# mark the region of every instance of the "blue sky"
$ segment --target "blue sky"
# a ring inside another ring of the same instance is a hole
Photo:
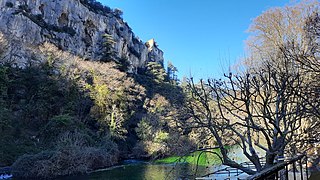
[[[253,19],[269,8],[277,6],[283,6],[289,3],[289,0],[205,0],[100,0],[100,2],[112,8],[118,8],[124,11],[123,18],[133,30],[136,36],[145,42],[153,37],[164,52],[165,61],[171,61],[179,70],[178,76],[180,79],[184,76],[188,77],[192,76],[197,79],[211,77],[218,78],[222,76],[223,72],[227,71],[229,66],[236,62],[240,57],[244,56],[245,41],[249,35],[246,31],[251,23]]]

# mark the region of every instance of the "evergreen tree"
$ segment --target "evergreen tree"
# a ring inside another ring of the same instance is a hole
[[[178,80],[176,73],[177,71],[178,73],[178,69],[173,65],[171,61],[168,61],[167,70],[168,77],[170,82],[174,84],[177,84]]]
[[[163,82],[167,80],[167,74],[165,70],[162,65],[156,62],[149,62],[147,65],[147,74],[157,81],[158,82]]]
[[[112,36],[113,35],[108,34],[104,34],[103,36],[104,40],[104,44],[103,42],[104,48],[104,53],[102,61],[105,62],[115,61],[117,58],[116,53],[114,48],[114,44],[116,43]]]

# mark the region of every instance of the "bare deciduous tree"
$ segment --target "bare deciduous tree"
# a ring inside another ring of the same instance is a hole
[[[320,94],[320,50],[319,46],[320,40],[320,17],[318,12],[314,12],[306,21],[304,28],[306,36],[305,37],[305,41],[308,42],[308,50],[302,50],[300,46],[293,42],[289,42],[282,46],[280,50],[289,60],[301,69],[301,73],[305,76],[305,82],[303,83],[301,96],[305,102],[305,109],[312,117],[304,120],[304,125],[301,130],[305,132],[305,136],[297,137],[295,147],[303,148],[302,146],[309,148],[313,146],[312,144],[320,141],[319,136],[320,138],[320,120],[319,122],[320,114],[320,98],[319,100]]]
[[[289,6],[272,8],[266,11],[253,20],[251,25],[248,30],[251,34],[247,41],[247,46],[249,57],[245,61],[246,64],[250,66],[258,66],[257,69],[261,66],[260,62],[267,61],[278,61],[275,57],[276,53],[275,52],[279,51],[279,47],[281,47],[288,42],[294,42],[295,46],[299,47],[299,50],[304,53],[310,50],[309,44],[310,45],[305,29],[305,25],[309,18],[315,12],[319,12],[319,2],[314,0],[307,1],[302,1],[299,3]]]
[[[248,174],[253,174],[273,165],[275,161],[276,157],[283,157],[288,144],[294,140],[295,136],[299,135],[302,120],[310,116],[305,109],[306,103],[301,93],[305,77],[301,73],[299,66],[293,66],[289,59],[283,53],[277,56],[282,59],[280,66],[284,68],[277,68],[270,64],[265,63],[264,68],[257,72],[251,71],[243,76],[230,74],[226,75],[226,80],[213,80],[209,79],[207,82],[201,81],[199,86],[190,81],[189,86],[193,101],[189,104],[189,108],[194,120],[192,124],[193,128],[206,128],[216,140],[222,156],[223,164],[240,169]],[[229,144],[225,140],[226,135],[231,138],[233,142],[240,145],[245,156],[254,164],[255,168],[251,169],[243,166],[239,163],[234,161],[229,158],[225,146]],[[262,163],[257,150],[259,148],[265,151],[266,164]]]
[[[266,68],[264,64],[268,64],[281,71],[287,65],[298,67],[300,75],[305,77],[301,89],[301,97],[305,102],[305,108],[312,118],[304,119],[303,122],[304,126],[299,129],[309,135],[295,136],[295,142],[300,142],[300,145],[292,144],[291,147],[297,147],[302,151],[307,143],[312,147],[312,143],[319,141],[319,109],[320,105],[319,101],[320,73],[320,48],[319,50],[320,34],[319,1],[310,0],[308,1],[302,1],[294,5],[269,9],[254,20],[249,30],[252,34],[247,42],[249,53],[249,57],[245,61],[246,68],[253,72]],[[283,58],[278,58],[281,53],[289,63],[283,63]]]
[[[191,78],[188,86],[191,96],[188,106],[193,118],[190,124],[191,128],[206,128],[214,138],[221,152],[220,158],[224,164],[241,170],[249,174],[253,174],[274,165],[277,157],[283,157],[292,153],[302,152],[309,143],[318,141],[319,129],[319,89],[320,85],[319,52],[319,1],[304,1],[293,6],[270,9],[255,19],[250,29],[253,35],[248,42],[251,57],[246,60],[245,73],[235,75],[231,73],[225,76],[226,80],[216,80],[200,81],[200,84],[195,84]],[[249,168],[229,158],[226,146],[231,144],[239,144],[245,156],[254,164],[255,168]],[[265,164],[261,161],[258,151],[265,151]]]

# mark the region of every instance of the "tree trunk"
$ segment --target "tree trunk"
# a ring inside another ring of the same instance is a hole
[[[273,166],[274,165],[274,161],[276,156],[276,154],[268,152],[267,151],[266,158],[266,163],[263,169],[265,169]]]

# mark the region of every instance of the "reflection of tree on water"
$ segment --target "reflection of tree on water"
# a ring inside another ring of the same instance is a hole
[[[106,179],[111,180],[140,180],[144,179],[149,180],[162,180],[191,179],[195,179],[195,178],[208,173],[206,167],[198,167],[197,175],[194,174],[195,169],[195,165],[189,165],[185,163],[177,164],[161,164],[139,163],[134,163],[136,164],[124,165],[113,168],[107,169],[103,171],[99,171],[83,176],[77,176],[61,178],[60,180],[75,180],[73,179],[82,180],[102,180]]]
[[[166,179],[166,175],[167,176],[165,172],[166,171],[164,167],[151,165],[147,165],[143,167],[143,179]]]
[[[144,170],[143,175],[144,175],[144,179],[152,180],[165,179],[170,179],[168,180],[175,179],[193,179],[198,176],[197,175],[201,174],[205,174],[204,170],[206,169],[202,167],[199,168],[199,169],[196,175],[195,173],[195,169],[196,169],[195,165],[189,165],[185,163],[180,163],[182,164],[178,164],[172,165],[174,164],[162,165],[151,165],[151,164],[143,166]]]
[[[229,150],[228,155],[231,159],[239,163],[243,162],[247,162],[250,160],[243,154],[243,150],[240,146],[236,145],[234,146]],[[257,151],[258,156],[260,157],[264,157],[265,155],[265,151],[259,148],[260,147],[255,147]]]

